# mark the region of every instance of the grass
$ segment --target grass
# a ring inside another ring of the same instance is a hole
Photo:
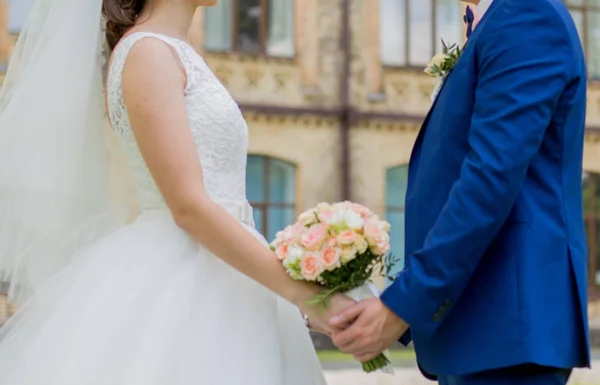
[[[318,356],[321,361],[330,363],[335,362],[350,362],[355,361],[352,355],[345,354],[338,351],[328,350],[322,350],[318,352]],[[415,355],[413,349],[403,349],[399,350],[390,350],[390,358],[392,362],[406,361],[415,360]]]

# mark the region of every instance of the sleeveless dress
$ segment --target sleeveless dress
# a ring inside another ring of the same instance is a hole
[[[245,198],[245,174],[248,139],[247,127],[238,106],[193,48],[184,42],[170,37],[148,33],[138,33],[127,36],[115,49],[110,67],[107,90],[109,115],[131,170],[141,210],[140,216],[132,223],[93,243],[35,294],[0,331],[0,385],[325,385],[320,365],[300,313],[295,307],[224,263],[176,225],[138,150],[123,101],[120,80],[127,56],[132,46],[142,38],[158,39],[169,45],[178,54],[187,76],[185,99],[190,126],[203,168],[205,186],[210,197],[246,226],[256,237],[266,242],[254,228],[251,209]]]

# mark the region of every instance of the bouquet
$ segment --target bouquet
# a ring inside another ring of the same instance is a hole
[[[315,282],[325,289],[310,302],[327,308],[331,296],[337,293],[343,293],[358,301],[371,297],[377,297],[379,293],[370,280],[376,269],[384,269],[384,259],[390,248],[389,223],[380,219],[369,209],[361,205],[347,201],[333,204],[322,203],[300,215],[296,223],[287,227],[278,233],[271,246],[287,272],[293,279]],[[365,372],[380,370],[388,371],[390,362],[386,352],[362,365]]]

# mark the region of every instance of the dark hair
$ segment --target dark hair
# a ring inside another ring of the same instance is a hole
[[[146,1],[147,0],[103,0],[103,7],[102,12],[106,20],[106,38],[111,51],[113,50],[119,41],[128,30],[134,26],[138,15],[141,11]]]

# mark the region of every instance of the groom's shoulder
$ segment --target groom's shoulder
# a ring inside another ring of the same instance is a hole
[[[516,16],[520,15],[535,16],[541,17],[542,16],[549,17],[555,20],[563,19],[566,18],[571,19],[569,10],[564,0],[494,0],[494,2],[498,3],[496,11],[502,14]]]
[[[543,36],[553,35],[560,36],[562,41],[566,42],[570,40],[568,36],[577,35],[577,29],[568,8],[563,0],[494,0],[494,6],[491,12],[489,23],[496,26],[491,28],[496,31],[498,35],[509,37],[508,35],[520,34],[522,37],[535,35],[536,31]],[[519,38],[519,36],[509,36],[512,38]]]

